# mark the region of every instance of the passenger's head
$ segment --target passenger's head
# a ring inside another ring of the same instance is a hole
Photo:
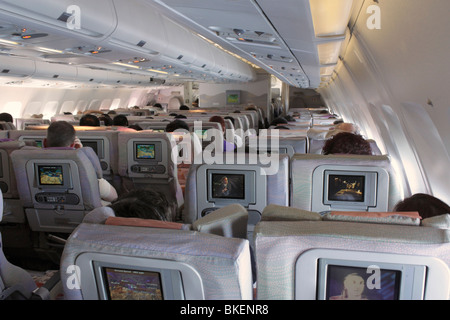
[[[142,127],[141,127],[137,124],[132,124],[134,125],[129,125],[128,128],[133,129],[137,131],[141,131],[143,130]]]
[[[187,123],[186,122],[182,120],[176,119],[168,124],[165,129],[165,132],[174,132],[175,130],[182,129],[188,131],[189,131],[189,127]]]
[[[397,203],[393,210],[396,212],[419,212],[419,214],[423,219],[450,213],[450,207],[446,203],[435,197],[430,195],[421,193],[417,193]]]
[[[169,209],[169,203],[166,198],[165,195],[159,192],[147,189],[134,189],[129,192],[119,196],[118,199],[109,205],[114,211],[117,217],[128,217],[166,221]]]
[[[372,151],[370,143],[366,140],[360,135],[347,132],[341,132],[326,140],[321,153],[325,155],[330,154],[344,154],[367,155],[371,155]]]
[[[185,105],[181,105],[179,108],[179,110],[190,110],[190,108],[189,107]]]
[[[87,114],[81,117],[79,124],[81,126],[100,126],[100,121],[97,116],[91,114]]]
[[[158,103],[156,103],[152,106],[156,108],[162,109],[162,105]]]
[[[224,119],[227,119],[231,121],[233,125],[234,128],[235,126],[235,119],[233,117],[229,116],[225,116]]]
[[[47,136],[44,140],[44,147],[48,148],[49,147],[73,147],[75,142],[76,132],[73,126],[69,123],[65,121],[57,121],[51,123],[47,130]]]
[[[0,121],[8,122],[12,123],[13,122],[13,118],[11,114],[7,113],[0,113]]]
[[[117,115],[113,118],[113,125],[116,126],[123,126],[128,127],[128,120],[126,116],[121,114]]]
[[[359,133],[359,129],[358,126],[352,123],[348,123],[342,122],[340,123],[338,123],[334,128],[334,129],[346,132],[357,134]]]
[[[270,126],[276,126],[280,124],[288,124],[288,122],[285,118],[280,116],[280,117],[275,118],[270,124]]]
[[[101,114],[103,115],[99,116],[99,120],[103,122],[105,126],[111,126],[113,122],[111,116],[110,118],[109,114]]]
[[[222,131],[225,132],[225,122],[223,117],[219,116],[212,116],[209,120],[209,122],[213,122],[220,123],[221,127],[222,127]]]

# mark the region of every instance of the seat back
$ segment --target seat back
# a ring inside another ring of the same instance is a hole
[[[236,155],[232,156],[233,161],[224,158],[216,163],[209,164],[207,163],[191,165],[186,184],[185,195],[185,207],[183,213],[183,222],[191,223],[222,207],[235,203],[240,204],[248,210],[248,236],[251,240],[254,227],[260,219],[262,210],[269,204],[289,205],[289,159],[288,155],[271,155],[272,162],[251,161],[258,159],[247,153],[240,163]]]
[[[258,281],[257,298],[262,300],[269,299],[293,300],[338,299],[351,299],[350,295],[344,289],[346,275],[358,276],[358,281],[365,285],[360,286],[361,299],[405,299],[409,300],[432,299],[448,299],[450,279],[450,230],[431,227],[417,226],[413,219],[400,218],[394,214],[392,217],[383,217],[383,223],[376,222],[377,218],[364,222],[359,221],[360,217],[351,220],[341,221],[330,220],[308,221],[307,217],[302,221],[263,221],[255,228],[255,241]]]
[[[249,136],[249,152],[253,152],[255,151],[259,153],[264,152],[271,152],[278,141],[278,146],[277,149],[280,154],[288,154],[291,159],[296,153],[303,154],[307,152],[308,144],[308,140],[306,137],[288,136],[280,136],[266,135],[262,133],[266,130],[260,130],[259,136]],[[275,130],[269,130],[268,133],[273,134]],[[279,141],[274,140],[276,139]]]
[[[224,299],[237,300],[252,299],[251,260],[248,240],[229,238],[196,232],[176,229],[150,228],[83,223],[70,236],[65,247],[61,261],[61,276],[66,299],[72,300],[123,299],[127,298],[138,299],[138,295],[142,299],[204,300],[219,300]],[[123,271],[131,275],[127,281],[134,281],[143,285],[146,279],[153,279],[150,287],[138,287],[126,292]],[[115,287],[108,281],[112,276],[115,280]],[[124,289],[121,296],[115,295],[121,288]],[[156,281],[156,274],[160,275],[160,281]],[[77,270],[81,277],[77,279]]]
[[[35,143],[35,145],[39,147],[43,147],[43,142],[46,137],[48,131],[44,130],[13,130],[15,131],[11,131],[9,135],[10,139],[14,140],[23,141],[29,144]]]
[[[32,293],[37,287],[30,274],[25,270],[17,266],[10,263],[5,256],[3,251],[2,236],[0,232],[0,300],[31,299]],[[2,221],[3,213],[3,199],[1,191],[0,193],[0,222]]]
[[[0,143],[0,188],[2,192],[4,201],[4,222],[19,223],[25,223],[25,217],[23,208],[17,188],[17,184],[13,166],[11,160],[10,155],[14,150],[18,150],[26,145],[24,141],[6,141]]]
[[[296,154],[291,160],[291,206],[302,209],[319,212],[331,210],[340,211],[388,211],[393,210],[395,204],[403,198],[403,194],[400,182],[392,166],[388,156],[344,155],[328,155]]]
[[[120,132],[118,136],[119,154],[119,174],[122,178],[123,185],[122,189],[126,191],[134,188],[153,187],[165,194],[169,202],[175,205],[168,221],[173,221],[179,213],[184,201],[181,187],[178,181],[177,162],[178,149],[174,137],[169,133],[139,132]]]
[[[115,176],[113,175],[118,175],[118,131],[106,130],[104,131],[77,131],[76,134],[80,140],[84,147],[91,147],[96,153],[100,161],[101,166],[103,175],[105,178]]]
[[[69,149],[43,149],[35,147],[23,147],[22,149],[13,151],[11,157],[14,168],[19,195],[22,202],[32,231],[71,232],[82,220],[85,214],[95,208],[102,206],[98,179],[102,178],[102,173],[98,157],[91,148]]]

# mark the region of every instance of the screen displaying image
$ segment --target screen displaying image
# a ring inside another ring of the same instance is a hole
[[[328,200],[333,201],[341,201],[360,202],[364,202],[364,196],[365,178],[364,176],[342,175],[332,175],[330,174],[328,178]]]
[[[399,291],[401,272],[397,270],[378,269],[378,271],[362,267],[354,267],[331,265],[327,265],[326,288],[326,300],[397,300],[399,296]]]
[[[215,198],[238,199],[245,199],[245,175],[241,174],[212,174],[212,197]]]
[[[240,102],[240,98],[239,94],[228,94],[227,99],[227,103],[230,104],[238,104]]]
[[[155,159],[155,145],[153,144],[136,144],[136,159]]]
[[[195,134],[197,135],[200,140],[206,139],[207,135],[207,129],[202,129],[204,130],[195,130]]]
[[[39,183],[42,185],[63,185],[64,181],[63,182],[63,177],[62,166],[38,166],[39,176]]]
[[[132,270],[128,270],[113,268],[104,268],[103,271],[107,284],[108,298],[111,300],[163,300],[163,298],[160,273],[156,272]]]
[[[90,147],[94,150],[97,155],[98,153],[97,143],[96,141],[86,140],[81,140],[81,142],[83,145],[83,147]]]
[[[40,148],[43,148],[43,141],[41,140],[36,140],[35,143],[36,141],[36,146]]]

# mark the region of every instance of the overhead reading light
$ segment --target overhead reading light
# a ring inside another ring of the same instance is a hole
[[[21,35],[21,38],[25,40],[30,39],[32,39],[44,37],[48,36],[48,34],[46,33],[37,33],[33,34]]]

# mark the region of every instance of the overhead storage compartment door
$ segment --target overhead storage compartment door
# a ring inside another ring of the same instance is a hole
[[[111,33],[116,26],[116,15],[113,4],[111,0],[60,0],[56,1],[48,0],[2,0],[0,3],[0,17],[5,20],[13,18],[16,23],[20,22],[25,26],[43,30],[58,30],[61,32],[69,32],[95,39],[100,39]]]
[[[141,54],[153,56],[157,55],[161,52],[164,52],[168,44],[163,24],[160,15],[147,5],[134,1],[114,0],[114,5],[116,9],[118,22],[117,28],[111,35],[108,40],[109,44],[121,47],[128,50],[131,49],[137,54]]]

